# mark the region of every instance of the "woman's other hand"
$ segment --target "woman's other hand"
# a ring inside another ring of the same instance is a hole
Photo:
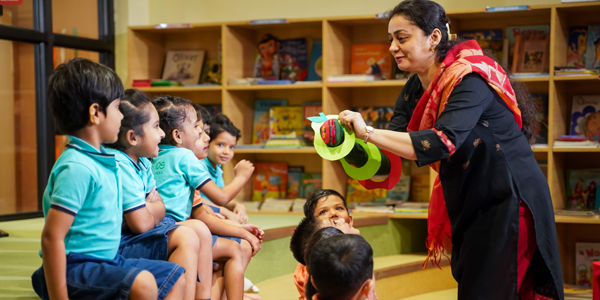
[[[353,130],[355,133],[357,138],[364,140],[366,137],[366,124],[360,113],[347,110],[343,110],[339,115],[339,120],[342,125],[348,128]]]

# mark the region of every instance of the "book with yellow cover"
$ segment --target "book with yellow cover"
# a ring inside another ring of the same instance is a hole
[[[270,108],[270,113],[269,111],[270,121],[269,123],[270,127],[270,135],[271,137],[279,135],[289,135],[295,133],[298,138],[302,136],[302,130],[303,122],[302,118],[303,114],[302,106],[274,106]]]
[[[367,74],[381,77],[381,79],[390,79],[392,62],[391,56],[389,50],[389,44],[354,44],[351,49],[351,74]]]

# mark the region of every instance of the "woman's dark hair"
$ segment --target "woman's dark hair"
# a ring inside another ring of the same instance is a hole
[[[318,202],[318,200],[322,198],[330,195],[334,195],[339,197],[342,201],[346,210],[348,210],[345,198],[338,192],[334,190],[330,189],[322,189],[324,190],[320,190],[316,191],[309,197],[304,205],[304,211],[305,217],[309,217],[314,215],[314,210]]]
[[[124,90],[121,80],[113,70],[105,66],[84,58],[77,58],[56,67],[49,79],[47,95],[50,108],[53,116],[56,129],[59,134],[72,134],[81,129],[86,127],[89,122],[89,107],[94,103],[98,104],[100,111],[106,114],[106,109],[113,101],[122,97]]]
[[[373,274],[373,250],[367,241],[359,235],[354,235],[350,234],[346,235],[342,234],[323,239],[316,243],[311,250],[308,262],[309,275],[312,281],[310,285],[319,293],[320,299],[327,300],[351,299],[360,289],[366,281],[372,278]]]
[[[152,99],[152,103],[155,107],[159,116],[161,129],[165,132],[165,137],[161,140],[160,144],[175,145],[175,142],[172,135],[173,130],[180,129],[182,124],[185,120],[189,112],[193,111],[192,103],[188,100],[180,97],[168,96],[158,96]]]
[[[337,228],[333,227],[326,227],[318,230],[311,235],[307,237],[304,249],[304,257],[303,259],[308,269],[309,264],[310,264],[309,260],[311,256],[312,250],[316,244],[320,241],[331,237],[337,235],[345,235],[342,231]],[[305,291],[306,299],[312,299],[312,296],[316,293],[316,289],[312,284],[310,280],[310,268],[309,270],[309,278],[305,284]]]
[[[210,114],[207,109],[200,105],[196,103],[192,103],[197,115],[198,121],[202,121],[205,126],[207,125],[211,125],[212,119],[211,115]]]
[[[210,141],[214,140],[219,134],[223,132],[227,132],[236,138],[236,142],[241,137],[240,130],[234,126],[228,117],[222,114],[216,114],[213,118],[211,125],[210,132]]]
[[[307,265],[304,259],[306,246],[308,243],[311,236],[317,231],[321,228],[320,221],[317,217],[313,216],[309,216],[302,219],[302,220],[296,228],[294,232],[291,237],[290,245],[290,249],[295,259],[302,265]]]
[[[448,36],[450,21],[441,5],[431,0],[404,0],[388,12],[388,24],[394,16],[402,16],[422,30],[427,37],[437,28],[441,31],[441,39],[439,43],[435,48],[436,56],[438,63],[442,62],[448,53],[449,49],[465,40],[460,38],[452,40]],[[511,86],[513,87],[517,100],[518,106],[521,112],[522,124],[522,131],[527,139],[532,143],[534,138],[533,130],[539,122],[535,104],[532,97],[525,84],[516,80],[510,79]],[[490,50],[484,49],[484,54],[489,57],[495,60],[495,57]],[[511,77],[509,72],[505,67],[505,72]]]
[[[126,89],[121,99],[119,109],[123,116],[121,123],[118,140],[114,143],[105,145],[109,147],[120,150],[125,150],[127,145],[126,138],[127,131],[133,130],[136,135],[143,136],[143,131],[142,126],[150,120],[150,115],[147,106],[152,104],[146,94],[136,89]]]

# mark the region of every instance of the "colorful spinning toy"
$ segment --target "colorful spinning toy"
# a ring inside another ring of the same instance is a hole
[[[325,115],[322,113],[318,116],[306,118],[312,122],[311,127],[315,132],[314,147],[318,154],[323,158],[332,161],[340,160],[345,171],[350,177],[356,179],[366,188],[370,190],[377,188],[392,189],[397,183],[401,175],[402,165],[402,161],[400,157],[388,151],[380,149],[371,143],[364,143],[364,141],[356,137],[353,131],[346,128],[339,123],[337,115]],[[385,179],[376,181],[372,179],[375,175],[379,178],[385,177]]]

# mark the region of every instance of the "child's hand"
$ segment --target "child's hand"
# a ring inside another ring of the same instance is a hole
[[[215,216],[218,218],[222,220],[225,220],[226,218],[225,216],[220,213],[215,213]]]
[[[250,161],[246,160],[242,160],[234,167],[235,176],[241,176],[247,180],[251,177],[255,169],[253,165]]]
[[[248,220],[248,215],[247,217],[246,209],[244,205],[240,203],[237,203],[234,208],[233,212],[237,215],[239,220],[241,224],[245,224]]]
[[[155,202],[161,200],[160,196],[156,188],[150,192],[146,198],[146,201],[149,202]]]
[[[257,225],[253,224],[246,224],[241,226],[243,228],[249,232],[257,238],[258,238],[260,243],[262,243],[264,238],[264,231],[260,229],[261,228]]]
[[[252,256],[255,256],[261,248],[261,243],[260,241],[255,235],[251,234],[247,234],[245,238],[250,244],[252,248],[253,254],[252,252]]]

